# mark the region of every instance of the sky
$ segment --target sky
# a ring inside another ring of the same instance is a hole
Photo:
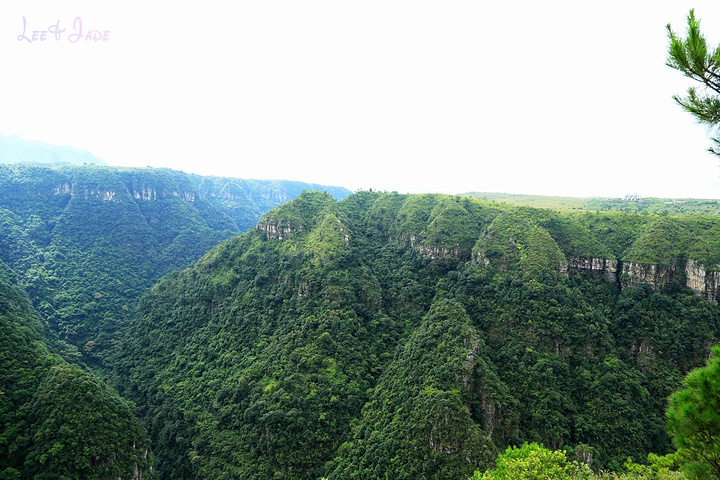
[[[656,197],[720,198],[720,159],[708,153],[709,132],[672,101],[672,94],[683,94],[694,82],[666,66],[667,24],[684,34],[688,12],[693,7],[711,46],[720,42],[720,2],[683,0],[643,2],[514,1],[279,0],[182,2],[125,0],[3,0],[0,4],[0,133],[88,150],[111,165],[165,167],[199,174],[262,179],[283,179],[404,193],[477,191],[570,196],[621,196],[630,193]]]

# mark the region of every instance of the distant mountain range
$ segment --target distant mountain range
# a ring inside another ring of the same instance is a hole
[[[599,211],[620,211],[632,213],[681,214],[720,214],[720,199],[666,198],[642,197],[638,195],[627,195],[622,198],[616,197],[571,197],[500,193],[490,192],[468,192],[461,195],[480,199],[513,205],[552,209],[559,211],[576,211],[580,210]]]
[[[103,161],[88,151],[67,146],[58,146],[38,141],[25,140],[16,135],[6,136],[0,133],[0,163],[24,163],[39,164],[62,165],[108,165]]]

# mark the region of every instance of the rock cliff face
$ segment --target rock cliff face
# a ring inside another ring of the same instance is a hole
[[[71,193],[71,187],[70,183],[64,183],[57,185],[52,191],[53,195],[70,195]]]
[[[614,283],[619,280],[622,289],[633,287],[646,283],[657,290],[677,280],[682,282],[705,300],[718,304],[720,300],[720,271],[710,270],[704,265],[692,259],[688,259],[679,273],[678,267],[632,262],[621,262],[617,260],[597,257],[569,257],[567,264],[560,263],[557,268],[558,272],[565,276],[568,272],[577,271],[591,274],[597,278],[604,278],[608,281]],[[447,255],[458,255],[457,249],[445,249],[420,245],[414,249],[431,258]],[[485,255],[483,251],[477,251],[475,257],[475,261],[480,264],[489,265],[490,261]]]
[[[448,256],[461,257],[459,244],[458,246],[457,243],[454,247],[450,248],[423,244],[415,246],[414,249],[422,255],[431,259]]]
[[[458,243],[451,247],[432,245],[424,242],[415,235],[409,235],[398,238],[391,237],[387,240],[391,243],[410,248],[414,250],[424,257],[435,259],[447,256],[452,256],[465,260],[464,256],[461,251]]]
[[[622,263],[621,282],[622,288],[634,287],[646,282],[655,288],[659,288],[669,284],[676,278],[676,268],[673,266],[665,266],[650,264],[649,265],[632,262],[626,262]]]
[[[297,231],[302,232],[303,230],[302,226],[296,229],[294,229],[288,225],[284,225],[280,222],[273,222],[264,218],[257,224],[256,229],[265,233],[268,239],[274,239],[283,240],[288,238],[292,234]]]
[[[720,293],[720,272],[716,271],[708,271],[705,266],[692,259],[688,259],[685,266],[686,285],[702,297],[703,299],[708,300],[716,304],[718,303],[718,296]]]
[[[612,283],[619,281],[622,289],[638,286],[645,282],[657,290],[677,280],[682,282],[704,299],[717,304],[720,299],[720,271],[708,270],[706,266],[692,259],[686,261],[684,267],[668,266],[653,264],[644,264],[636,262],[623,262],[613,259],[599,257],[577,256],[568,258],[567,263],[559,262],[556,269],[563,277],[574,271],[592,274],[596,278],[603,278]],[[433,259],[445,256],[462,257],[459,247],[449,248],[424,244],[413,235],[399,240],[389,240],[396,243],[410,247],[422,255]],[[474,262],[483,265],[490,265],[491,261],[482,249],[474,254]],[[506,272],[507,265],[495,263],[494,267]]]
[[[157,193],[156,189],[150,188],[144,188],[140,190],[134,190],[132,193],[133,198],[137,199],[146,200],[148,201],[157,199]]]
[[[120,201],[115,198],[117,194],[116,190],[108,189],[101,189],[83,189],[83,196],[85,199],[92,198],[99,198],[103,201]],[[72,193],[69,195],[73,196],[76,194]]]
[[[612,283],[617,281],[618,260],[595,257],[568,257],[568,269],[577,270],[585,272],[589,272],[597,276],[601,276]]]
[[[720,271],[707,270],[707,267],[693,259],[688,259],[683,266],[666,266],[650,264],[644,264],[633,262],[623,262],[621,266],[620,282],[622,288],[635,287],[645,282],[657,290],[677,280],[683,283],[704,299],[717,304],[720,293]]]

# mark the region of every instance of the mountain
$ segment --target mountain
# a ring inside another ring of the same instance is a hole
[[[16,164],[0,166],[0,259],[13,269],[51,331],[66,343],[61,352],[66,360],[102,369],[134,312],[136,301],[162,275],[191,263],[216,244],[253,227],[264,212],[298,195],[306,188],[324,188],[341,199],[350,193],[347,189],[286,181],[269,181],[199,176],[166,169],[144,169],[95,166],[47,166]]]
[[[57,165],[106,165],[106,163],[88,151],[66,146],[58,146],[38,141],[33,141],[22,139],[16,135],[6,136],[0,133],[0,163],[11,164],[17,163]]]
[[[111,478],[140,480],[150,475],[152,464],[148,437],[135,416],[134,407],[92,375],[64,361],[56,352],[56,346],[49,341],[41,319],[32,307],[26,293],[15,283],[16,277],[4,263],[0,262],[0,478],[35,478],[39,479],[72,478],[98,479]]]
[[[115,359],[115,384],[122,395],[134,402],[151,438],[158,478],[415,479],[465,478],[492,466],[496,454],[507,446],[535,442],[593,457],[596,468],[618,470],[628,457],[642,463],[650,452],[661,454],[673,451],[663,417],[666,401],[688,371],[703,364],[719,335],[720,218],[713,216],[642,215],[613,212],[563,213],[448,195],[404,195],[362,191],[338,201],[323,192],[306,192],[264,215],[253,230],[225,241],[186,269],[167,274],[142,297]]]

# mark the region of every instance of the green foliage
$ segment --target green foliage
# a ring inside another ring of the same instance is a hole
[[[423,235],[425,244],[450,250],[457,249],[456,255],[464,259],[469,259],[476,240],[498,212],[479,203],[466,198],[454,197],[446,197],[432,209],[428,224]]]
[[[484,480],[541,480],[545,479],[570,480],[591,479],[591,472],[587,465],[568,461],[564,451],[551,451],[535,443],[524,444],[520,448],[508,447],[504,454],[498,456],[496,469],[487,471],[480,477],[476,473],[475,477]]]
[[[23,292],[16,286],[0,280],[0,478],[26,478],[49,479],[84,478],[90,479],[113,478],[133,478],[137,472],[147,476],[152,462],[148,438],[135,417],[134,409],[114,391],[88,373],[68,364],[55,354],[45,336],[42,324]]]
[[[680,467],[680,459],[677,453],[670,454],[663,456],[659,456],[652,453],[648,455],[648,465],[637,464],[628,459],[624,466],[628,473],[623,477],[640,480],[644,479],[663,480],[682,480],[686,478],[682,472],[678,471]]]
[[[604,245],[584,226],[574,217],[565,215],[551,214],[547,219],[542,222],[542,227],[545,228],[566,256],[567,257],[595,257],[609,259],[614,259],[614,256],[608,247]]]
[[[685,38],[681,37],[673,31],[670,25],[666,26],[670,40],[668,54],[667,65],[702,85],[703,90],[699,91],[693,87],[689,87],[686,97],[673,96],[674,100],[686,111],[692,114],[698,122],[707,126],[715,131],[720,123],[720,77],[717,72],[720,67],[720,46],[714,49],[708,46],[705,38],[700,30],[699,20],[695,18],[694,10],[690,10],[688,17],[687,33]],[[720,138],[713,138],[714,146],[708,149],[713,153],[720,156]]]
[[[440,299],[434,303],[420,326],[416,329],[380,378],[372,398],[366,406],[352,441],[343,445],[335,462],[337,466],[330,478],[366,479],[377,478],[462,478],[490,462],[494,448],[492,442],[473,417],[469,407],[475,400],[475,388],[480,387],[489,396],[487,389],[498,388],[493,385],[477,384],[476,375],[495,380],[494,373],[486,360],[485,345],[476,335],[462,306],[456,302]]]
[[[266,209],[276,206],[303,185],[296,182],[262,182],[195,176],[166,169],[130,169],[90,166],[45,167],[21,165],[0,166],[0,257],[19,275],[19,283],[28,291],[36,308],[44,317],[61,340],[70,344],[64,350],[65,359],[105,370],[124,329],[132,316],[138,299],[163,274],[187,266],[218,243],[253,227]],[[341,198],[345,193],[338,189],[332,189]],[[262,199],[262,206],[252,199]]]
[[[305,244],[305,251],[310,254],[314,255],[318,262],[326,261],[330,255],[336,254],[350,242],[350,232],[334,214],[330,213],[324,215],[322,219],[309,235]]]
[[[620,473],[603,471],[594,473],[585,462],[575,461],[568,461],[565,451],[553,451],[535,443],[529,444],[525,443],[519,448],[509,446],[505,453],[498,456],[496,469],[484,472],[476,471],[472,478],[476,480],[494,480],[509,479],[566,480],[681,480],[685,478],[683,474],[677,471],[677,455],[658,456],[651,453],[648,457],[649,465],[638,464],[629,459],[624,465],[625,473]]]
[[[673,451],[664,420],[665,401],[689,370],[704,363],[710,345],[719,342],[720,309],[675,282],[662,287],[617,285],[608,276],[572,267],[570,258],[655,262],[676,267],[681,282],[683,261],[691,258],[711,271],[720,268],[720,222],[709,216],[655,216],[609,212],[561,213],[451,196],[361,192],[337,202],[323,192],[305,192],[261,218],[257,229],[218,244],[187,269],[171,273],[148,289],[157,276],[187,264],[215,242],[238,232],[240,219],[260,214],[261,204],[245,208],[247,197],[263,198],[263,206],[288,194],[277,181],[266,196],[254,195],[256,181],[192,176],[170,171],[71,167],[33,170],[37,177],[26,181],[21,167],[0,167],[0,181],[13,195],[0,197],[0,258],[6,258],[18,275],[0,265],[0,276],[11,291],[12,281],[26,287],[39,313],[24,331],[38,341],[76,361],[104,368],[122,394],[136,403],[158,459],[155,468],[160,478],[464,478],[491,465],[496,451],[533,442],[593,463],[593,468],[622,472],[623,464],[645,469],[649,451],[664,455]],[[10,414],[2,417],[14,426],[0,443],[47,462],[65,461],[64,453],[78,447],[104,459],[120,437],[74,421],[110,404],[108,417],[119,432],[136,432],[131,409],[103,385],[54,357],[37,353],[23,335],[7,333],[6,373],[0,372],[0,392],[21,392],[0,399],[3,412],[32,412],[31,422]],[[38,433],[38,445],[71,442],[63,451],[34,450],[27,441]],[[0,467],[0,474],[11,477],[24,468],[26,458]],[[78,433],[102,440],[102,448],[71,441]],[[145,462],[142,449],[126,450],[116,458]],[[659,469],[617,475],[660,475]],[[42,361],[24,363],[22,352]]]
[[[629,457],[635,466],[647,463],[648,453],[667,454],[673,449],[664,424],[665,399],[678,388],[683,374],[704,362],[708,346],[718,341],[720,309],[675,283],[659,290],[648,285],[621,289],[617,283],[568,267],[567,257],[602,255],[622,261],[642,246],[652,259],[663,258],[647,239],[666,228],[673,241],[698,241],[711,260],[715,222],[705,217],[658,218],[614,212],[571,214],[496,206],[485,202],[440,195],[415,196],[362,191],[336,203],[323,194],[308,192],[262,218],[258,229],[220,244],[189,269],[164,277],[142,300],[118,359],[116,377],[120,391],[137,403],[152,438],[159,476],[170,478],[462,478],[490,467],[496,451],[532,442],[567,452],[601,470],[621,472]],[[452,245],[467,245],[476,234],[476,256],[463,257],[462,249],[438,254]],[[625,472],[616,478],[644,478],[651,473]]]
[[[554,270],[564,270],[567,266],[567,259],[547,230],[539,225],[536,212],[526,209],[518,209],[497,216],[487,230],[484,236],[480,237],[475,246],[475,255],[495,268],[502,271],[513,270],[517,268],[533,276],[538,275],[541,271]]]
[[[685,377],[682,388],[671,396],[667,413],[669,430],[677,447],[684,471],[689,478],[698,479],[720,478],[720,446],[717,441],[720,430],[720,387],[717,382],[720,377],[720,346],[712,348],[712,355],[707,362],[706,366],[692,371]]]
[[[690,240],[682,223],[675,219],[667,217],[658,217],[645,227],[644,231],[636,238],[632,246],[628,251],[626,256],[628,260],[645,264],[655,264],[665,266],[675,265],[680,257],[687,255]]]
[[[293,231],[297,231],[302,232],[311,230],[322,218],[327,208],[334,204],[333,197],[324,192],[307,192],[265,215],[262,222],[275,225],[279,228],[287,228]]]

